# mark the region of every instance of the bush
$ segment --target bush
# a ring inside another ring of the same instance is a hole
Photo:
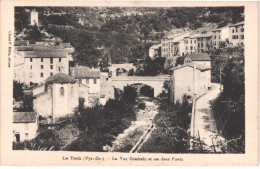
[[[138,105],[138,109],[143,109],[143,111],[146,107],[146,104],[142,102],[143,103],[139,103]]]

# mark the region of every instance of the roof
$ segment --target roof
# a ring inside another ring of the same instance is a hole
[[[88,67],[82,66],[78,66],[71,68],[71,75],[77,79],[92,78],[100,78],[100,70],[93,70]]]
[[[212,37],[212,34],[199,34],[192,36],[195,38],[208,37]]]
[[[36,112],[13,112],[13,123],[34,123],[36,122],[37,114]]]
[[[63,51],[65,52],[61,51],[56,51],[58,52],[54,51],[35,51],[33,52],[26,52],[25,57],[26,58],[66,58],[68,53],[69,52]]]
[[[75,83],[78,81],[73,77],[63,73],[59,73],[52,76],[50,76],[45,80],[46,82],[47,83],[55,83],[62,84],[71,83]]]
[[[195,65],[196,69],[203,71],[203,70],[207,70],[211,69],[211,67],[202,65],[200,64],[190,63],[186,63],[188,64],[184,64],[180,66],[176,67],[175,67],[169,70],[175,71],[173,70],[175,70],[189,66],[188,67],[194,68]]]
[[[231,28],[233,26],[244,25],[244,21],[237,23],[233,25],[230,25]]]
[[[185,57],[189,57],[192,61],[211,61],[211,59],[207,53],[193,53],[188,55]]]

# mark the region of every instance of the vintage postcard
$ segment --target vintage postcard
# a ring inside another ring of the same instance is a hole
[[[0,165],[25,166],[84,166],[103,165],[110,166],[121,165],[125,166],[134,165],[178,166],[183,165],[258,165],[258,17],[258,2],[227,1],[221,2],[206,1],[202,2],[182,1],[165,2],[159,1],[106,1],[102,2],[86,1],[14,1],[2,0],[1,5],[1,114],[0,131],[1,145]]]

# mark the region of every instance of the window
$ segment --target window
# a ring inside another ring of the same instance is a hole
[[[79,79],[79,83],[82,84],[82,79]]]
[[[43,62],[43,58],[41,58],[41,62]]]
[[[198,43],[198,48],[200,48],[200,43]]]
[[[62,58],[59,58],[59,62],[61,62]]]
[[[219,39],[221,39],[220,35],[219,34]]]
[[[241,28],[241,32],[244,32],[244,28]]]
[[[234,35],[233,34],[232,39],[238,39],[238,35]]]
[[[190,41],[191,43],[192,45],[192,40]]]
[[[50,65],[50,69],[53,69],[53,65]]]
[[[190,50],[193,50],[193,46],[190,46]]]
[[[201,47],[203,47],[203,43],[201,43]]]
[[[242,45],[244,45],[242,41],[241,44]]]
[[[61,87],[60,90],[60,97],[63,98],[64,96],[64,87]]]
[[[234,33],[234,29],[232,29],[232,33]]]
[[[44,77],[43,73],[41,73],[41,77]]]
[[[50,75],[51,76],[54,74],[51,72]]]
[[[89,84],[89,79],[86,79],[86,84]]]
[[[32,69],[32,65],[31,64],[30,69]]]
[[[186,50],[188,50],[188,47],[186,45]]]
[[[72,85],[71,87],[71,96],[72,98],[74,94],[74,90]]]
[[[30,62],[34,61],[33,60],[33,58],[30,58]]]
[[[216,39],[216,35],[214,35],[214,39]]]
[[[241,35],[240,38],[243,39],[244,39],[244,35]]]
[[[50,58],[50,63],[53,63],[53,58]]]
[[[61,68],[59,66],[58,69],[59,73],[61,70]]]
[[[42,70],[44,68],[42,64],[41,67]]]
[[[96,84],[97,84],[97,79],[94,79],[93,83]]]
[[[196,43],[196,40],[194,40],[194,43]]]
[[[29,123],[25,123],[25,130],[29,130]]]
[[[238,32],[238,29],[236,27],[236,32]]]

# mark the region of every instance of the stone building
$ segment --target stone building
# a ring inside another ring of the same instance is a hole
[[[88,92],[89,86],[78,83],[75,78],[63,73],[59,73],[49,77],[45,81],[45,83],[37,86],[33,89],[33,98],[34,96],[33,105],[34,110],[40,115],[47,118],[50,117],[54,119],[54,122],[57,118],[69,116],[73,115],[73,109],[79,105],[79,98],[85,98],[85,106],[88,106]]]

